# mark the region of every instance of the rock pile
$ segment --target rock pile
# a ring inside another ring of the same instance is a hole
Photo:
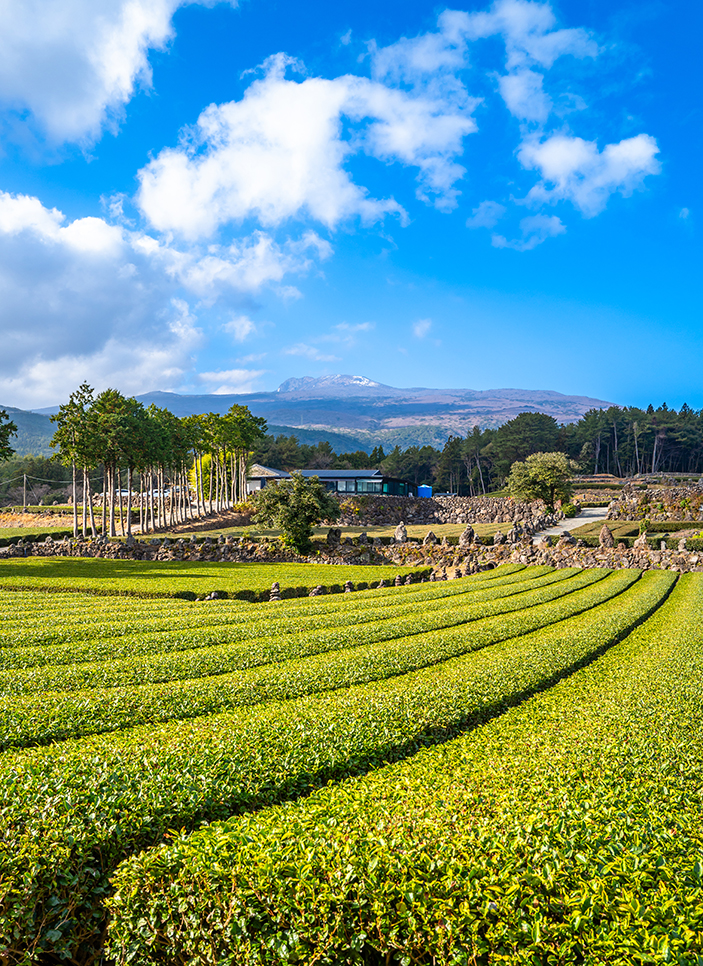
[[[608,520],[633,520],[648,519],[652,521],[703,521],[703,483],[689,486],[652,487],[642,490],[631,484],[624,486],[621,496],[609,504],[608,513]]]
[[[513,562],[528,565],[545,565],[561,568],[571,567],[620,569],[629,568],[644,570],[660,569],[681,572],[703,572],[703,553],[683,549],[671,550],[667,549],[653,550],[643,544],[629,549],[623,544],[592,548],[568,534],[564,534],[554,546],[553,538],[546,538],[533,545],[530,537],[525,536],[515,543],[506,543],[486,547],[475,543],[467,547],[456,547],[413,544],[389,549],[393,563],[405,565],[432,565],[435,580],[453,579],[459,569],[466,574],[492,568],[503,563]]]

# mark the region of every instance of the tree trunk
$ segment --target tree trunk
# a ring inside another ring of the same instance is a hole
[[[82,511],[82,531],[84,538],[87,538],[87,487],[88,473],[87,469],[83,466],[83,488]]]
[[[139,488],[139,525],[140,533],[144,534],[144,475],[142,471],[140,474]]]
[[[115,517],[115,467],[111,465],[109,472],[110,507],[109,510],[110,515],[109,524],[109,530],[110,536],[116,536]]]
[[[127,487],[128,491],[127,508],[127,535],[131,537],[132,529],[132,471],[131,466],[128,466],[127,473]]]
[[[102,527],[101,532],[103,536],[106,534],[107,526],[107,497],[108,475],[107,467],[103,464],[102,510]]]
[[[149,487],[147,495],[147,506],[149,519],[147,526],[150,527],[151,532],[154,532],[155,528],[153,489],[154,485],[153,476],[153,469],[150,467],[148,479]]]
[[[75,539],[78,535],[78,525],[77,502],[76,468],[75,460],[72,463],[72,491],[73,513],[73,535]]]
[[[123,490],[121,472],[121,467],[117,467],[118,492],[119,518],[121,536],[125,537],[125,528],[124,524],[122,494]]]
[[[89,473],[87,479],[87,493],[90,512],[90,522],[93,540],[97,535],[97,529],[95,519],[91,483]]]

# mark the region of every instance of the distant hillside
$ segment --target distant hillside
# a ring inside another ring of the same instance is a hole
[[[608,408],[614,403],[581,395],[567,395],[548,390],[499,389],[482,391],[466,389],[394,388],[361,376],[337,374],[318,378],[306,377],[288,379],[274,392],[222,395],[187,395],[156,391],[136,397],[146,405],[153,403],[180,416],[210,412],[223,413],[234,404],[247,405],[255,415],[266,418],[271,433],[297,436],[302,444],[328,440],[336,452],[363,449],[369,452],[379,443],[387,448],[429,444],[441,448],[451,434],[465,436],[476,424],[482,428],[496,428],[522,412],[540,412],[550,414],[561,423],[575,422],[590,408]],[[47,423],[36,423],[35,446],[39,441],[39,427],[46,426],[44,442],[51,436],[47,415],[57,411],[57,406],[24,415]]]
[[[48,416],[33,412],[24,411],[13,407],[0,405],[0,409],[4,409],[7,413],[9,418],[17,425],[18,431],[17,436],[11,437],[10,444],[18,456],[34,455],[39,456],[51,456],[54,452],[50,446],[49,442],[56,428]]]
[[[146,404],[153,402],[179,415],[207,412],[224,412],[234,403],[247,405],[255,415],[264,417],[272,425],[352,436],[371,448],[375,445],[408,445],[430,443],[441,447],[450,435],[466,435],[476,424],[482,428],[496,428],[524,411],[548,413],[562,423],[575,422],[590,408],[607,408],[614,403],[592,397],[563,394],[548,390],[501,389],[481,391],[466,389],[397,388],[384,385],[364,377],[338,374],[319,378],[307,377],[286,380],[276,392],[235,395],[212,395],[190,396],[161,392],[148,393],[138,398]]]

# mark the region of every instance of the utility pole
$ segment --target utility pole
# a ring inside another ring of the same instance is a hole
[[[26,486],[27,482],[27,478],[26,474],[23,474],[23,509],[26,509],[27,503]]]

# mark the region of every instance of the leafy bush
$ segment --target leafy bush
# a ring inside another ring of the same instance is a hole
[[[516,499],[530,501],[541,499],[549,511],[553,511],[557,500],[568,502],[571,496],[572,467],[566,455],[559,452],[533,453],[523,462],[512,463],[507,483],[511,496]]]
[[[562,505],[561,510],[566,518],[573,518],[579,515],[582,509],[572,503],[567,503]]]
[[[292,477],[267,486],[257,492],[254,499],[257,523],[271,526],[281,530],[284,544],[293,547],[300,553],[309,553],[312,548],[311,539],[314,527],[324,520],[335,522],[341,514],[339,502],[326,489],[317,477],[305,478],[299,473],[293,473]]]

